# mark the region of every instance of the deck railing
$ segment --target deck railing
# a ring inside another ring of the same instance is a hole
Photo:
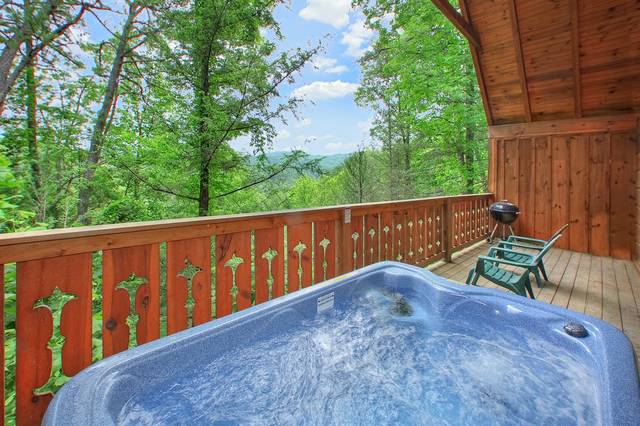
[[[488,211],[491,194],[478,194],[300,210],[74,228],[0,235],[0,276],[4,278],[4,268],[16,266],[16,342],[15,365],[16,419],[18,424],[39,424],[57,386],[97,359],[121,352],[128,348],[252,306],[381,260],[394,260],[422,266],[441,259],[450,259],[452,253],[487,236],[490,226]]]

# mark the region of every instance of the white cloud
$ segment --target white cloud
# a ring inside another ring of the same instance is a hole
[[[334,66],[337,64],[337,59],[323,56],[320,56],[313,59],[312,62],[315,68],[322,70],[323,69]]]
[[[359,86],[358,84],[338,80],[330,82],[318,81],[297,88],[293,91],[292,96],[302,98],[313,101],[336,98],[346,96],[354,93]]]
[[[306,127],[312,124],[312,121],[308,118],[304,118],[300,120],[299,120],[297,124],[294,126],[297,128],[301,128]]]
[[[288,130],[284,129],[279,129],[276,136],[276,139],[280,140],[284,140],[290,138],[291,134]]]
[[[374,34],[373,30],[366,27],[363,18],[349,25],[347,31],[343,32],[343,34],[341,42],[347,46],[346,53],[353,57],[358,58],[364,54],[369,48],[368,44]]]
[[[347,71],[348,69],[348,67],[344,65],[336,65],[338,66],[327,68],[325,71],[325,72],[333,74],[340,74]]]
[[[306,6],[299,12],[299,16],[306,20],[313,20],[328,24],[338,28],[342,27],[348,23],[349,19],[349,15],[348,14],[351,8],[351,0],[307,0]]]
[[[337,59],[328,57],[321,56],[316,58],[312,62],[314,67],[319,71],[335,74],[339,74],[344,72],[349,69],[344,65],[339,65]]]

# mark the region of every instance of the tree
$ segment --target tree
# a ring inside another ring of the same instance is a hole
[[[80,187],[77,214],[81,221],[86,224],[90,221],[87,215],[89,207],[89,200],[92,189],[92,183],[96,168],[99,162],[107,131],[109,117],[115,114],[117,95],[125,62],[130,57],[132,61],[136,50],[146,42],[146,37],[153,33],[153,19],[147,19],[143,21],[137,21],[138,17],[144,10],[154,10],[154,2],[149,3],[142,0],[133,0],[127,4],[128,12],[120,33],[114,37],[113,45],[115,49],[110,70],[102,99],[101,106],[98,110],[91,135],[90,143],[83,185]]]
[[[348,157],[345,161],[343,167],[345,175],[344,180],[344,185],[347,196],[350,202],[362,203],[367,201],[371,201],[372,195],[372,190],[371,160],[367,151],[363,146],[359,146],[357,150]]]
[[[402,155],[402,146],[408,147],[412,154],[402,159],[405,171],[413,168],[432,172],[407,177],[413,188],[419,188],[421,193],[438,192],[454,193],[479,191],[485,183],[486,153],[484,136],[486,127],[467,42],[436,8],[432,3],[415,0],[391,1],[357,1],[363,7],[368,25],[377,32],[378,36],[371,49],[361,60],[364,72],[363,83],[358,95],[361,103],[372,106],[376,114],[372,137],[382,143],[384,150],[393,153],[392,147]]]
[[[0,0],[0,38],[4,46],[0,54],[0,117],[3,114],[7,98],[19,77],[43,50],[51,49],[63,56],[70,58],[65,48],[67,41],[66,32],[73,26],[79,23],[87,11],[103,8],[101,0],[91,1],[53,0],[16,2],[9,0]]]
[[[182,105],[187,137],[185,146],[197,160],[198,176],[198,215],[209,215],[211,199],[212,172],[228,172],[239,164],[229,150],[228,142],[244,135],[249,138],[255,152],[262,152],[269,146],[275,135],[273,121],[284,120],[288,113],[294,113],[300,99],[279,100],[279,88],[286,83],[291,83],[294,77],[318,50],[318,48],[277,54],[276,44],[261,35],[261,30],[269,29],[279,36],[278,26],[271,13],[279,1],[269,0],[197,0],[190,3],[188,8],[172,10],[164,15],[168,37],[161,49],[162,62],[167,65],[162,74],[174,86],[173,95]],[[175,195],[189,199],[195,198],[179,190],[171,190]]]

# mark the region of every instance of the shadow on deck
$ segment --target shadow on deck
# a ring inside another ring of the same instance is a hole
[[[538,288],[532,275],[534,293],[537,300],[552,304],[605,320],[624,332],[630,339],[636,351],[636,357],[640,358],[640,273],[633,262],[597,256],[560,249],[552,249],[545,258],[545,265],[550,279],[542,289]],[[428,268],[435,273],[455,282],[464,283],[470,269],[475,265],[477,257],[487,253],[490,246],[484,241],[454,255],[452,263],[439,262]],[[480,277],[478,284],[482,286],[507,291]]]

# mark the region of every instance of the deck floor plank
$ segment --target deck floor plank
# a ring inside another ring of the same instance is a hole
[[[588,315],[602,319],[602,307],[603,303],[602,286],[602,258],[593,256],[591,259],[591,263],[589,277],[588,290],[585,313]]]
[[[609,258],[603,258],[603,314],[602,319],[612,324],[622,330],[622,323],[621,319],[617,285],[613,268],[613,259]]]
[[[637,265],[631,262],[554,248],[544,257],[549,279],[541,290],[535,283],[535,279],[531,276],[535,296],[539,300],[602,319],[622,330],[630,339],[637,353],[640,354],[640,273]],[[483,242],[454,255],[452,263],[439,262],[429,267],[435,273],[456,282],[464,283],[470,269],[474,267],[478,256],[486,254],[491,246]],[[482,278],[477,283],[481,286],[507,291]],[[517,268],[509,267],[505,269],[517,271]]]

